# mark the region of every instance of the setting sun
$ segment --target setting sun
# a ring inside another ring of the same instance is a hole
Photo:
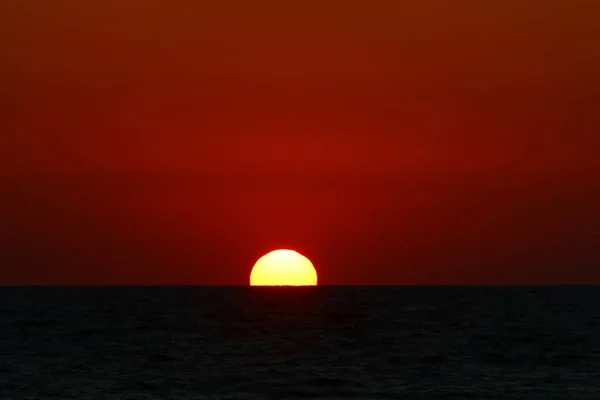
[[[261,257],[255,264],[250,275],[250,286],[313,286],[317,285],[317,274],[313,265],[309,259],[295,251],[291,250],[275,250]]]

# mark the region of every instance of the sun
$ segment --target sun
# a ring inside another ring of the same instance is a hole
[[[250,286],[317,286],[317,272],[310,260],[297,252],[292,250],[280,249],[271,252],[261,257],[255,264],[250,275]]]

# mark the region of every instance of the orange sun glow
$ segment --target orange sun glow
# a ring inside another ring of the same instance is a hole
[[[271,252],[261,257],[255,264],[250,275],[250,286],[313,286],[317,285],[317,273],[313,265],[309,259],[295,251],[279,249]]]

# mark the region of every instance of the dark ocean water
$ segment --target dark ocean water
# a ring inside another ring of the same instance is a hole
[[[88,288],[0,288],[0,399],[293,399],[330,398],[389,399],[552,399],[600,399],[600,287],[334,287],[300,288],[118,287]]]

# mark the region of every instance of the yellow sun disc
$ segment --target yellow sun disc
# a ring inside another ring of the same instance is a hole
[[[313,265],[309,259],[293,250],[285,250],[281,249],[270,252],[259,259],[255,264],[250,275],[250,286],[313,286],[317,285],[317,274]]]

